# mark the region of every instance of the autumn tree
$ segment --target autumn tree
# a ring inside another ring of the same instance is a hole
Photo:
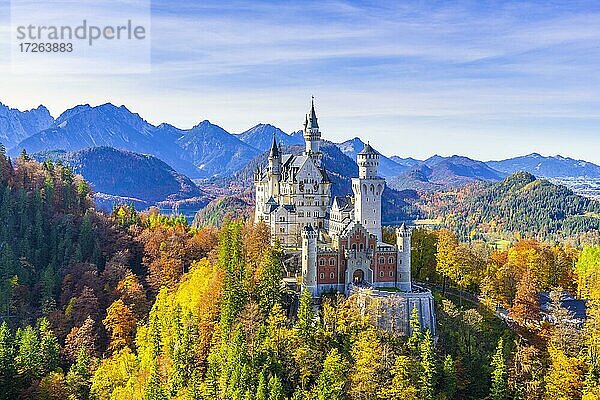
[[[437,268],[438,273],[442,275],[443,279],[443,291],[445,294],[445,290],[448,280],[456,280],[460,273],[459,256],[457,252],[459,245],[457,238],[453,233],[446,229],[438,230],[437,241],[437,250],[436,254]]]
[[[585,367],[582,361],[576,357],[568,357],[562,350],[551,347],[549,348],[550,362],[550,366],[545,378],[545,390],[544,399],[549,400],[568,400],[581,398],[583,386],[584,369]]]
[[[427,279],[434,281],[436,277],[436,267],[437,261],[436,257],[437,249],[437,232],[423,228],[418,228],[413,230],[411,238],[411,259],[412,277],[419,281],[424,281]]]
[[[543,393],[543,388],[544,368],[541,351],[532,345],[524,344],[522,340],[517,340],[516,346],[508,372],[508,386],[515,398],[522,399],[540,399]]]
[[[96,338],[95,321],[88,316],[81,326],[72,328],[72,329],[65,339],[65,344],[64,353],[67,358],[72,361],[76,360],[81,349],[84,349],[88,355],[94,355],[96,352]]]
[[[111,304],[111,305],[107,310],[107,315],[103,322],[103,323],[110,335],[110,340],[109,349],[114,351],[122,348],[126,346],[131,348],[133,341],[133,336],[136,326],[136,321],[130,309],[123,301],[119,299]]]
[[[382,348],[376,331],[371,328],[359,333],[355,343],[352,345],[351,354],[354,361],[354,364],[350,370],[349,379],[349,394],[355,399],[371,399],[376,398],[381,386],[382,371],[383,367],[381,362],[382,354]]]
[[[537,292],[537,283],[535,275],[527,271],[519,281],[513,306],[509,309],[509,316],[520,323],[526,326],[532,323],[539,321],[540,317],[540,307],[539,298]]]

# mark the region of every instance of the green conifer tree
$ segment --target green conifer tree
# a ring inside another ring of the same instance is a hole
[[[419,391],[421,399],[426,400],[431,400],[434,398],[435,376],[435,366],[432,335],[429,330],[427,330],[420,344],[420,364],[421,374],[419,382]]]
[[[312,299],[312,295],[308,289],[304,289],[301,295],[299,303],[298,314],[298,318],[296,324],[296,328],[298,332],[298,336],[306,342],[310,342],[314,329],[314,324],[315,314],[313,310]]]
[[[269,381],[269,395],[268,400],[283,400],[284,398],[283,386],[281,380],[276,376],[272,376]]]
[[[15,358],[15,352],[12,335],[6,321],[0,325],[0,391],[9,399],[14,393],[14,387],[16,370],[14,356]]]
[[[346,375],[347,369],[345,364],[337,349],[333,348],[328,354],[324,362],[323,368],[317,380],[316,386],[317,396],[318,400],[338,400],[344,398],[344,387],[346,383]]]
[[[507,398],[507,369],[505,361],[503,339],[500,338],[494,355],[491,362],[492,372],[491,378],[492,384],[490,394],[491,400],[503,400]]]
[[[259,375],[257,390],[256,391],[256,395],[255,399],[258,400],[268,400],[268,390],[267,383],[264,372],[261,371]]]
[[[446,355],[443,365],[443,374],[442,389],[446,394],[446,399],[453,399],[456,393],[457,385],[457,381],[455,363],[450,355]]]

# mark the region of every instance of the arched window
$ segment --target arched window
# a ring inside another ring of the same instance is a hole
[[[384,277],[384,271],[380,271],[380,277]]]
[[[321,280],[324,279],[324,273],[320,273],[319,277]]]
[[[370,192],[373,193],[374,193],[374,186],[372,183],[370,186]]]
[[[330,266],[334,266],[335,264],[335,258],[330,258],[329,263]]]
[[[390,271],[389,272],[389,276],[392,277],[393,277],[394,273],[394,271],[392,270]]]
[[[353,243],[352,246],[352,250],[356,250],[356,243]]]
[[[364,244],[362,243],[360,243],[359,248],[360,251],[364,250]]]
[[[379,264],[383,264],[384,262],[384,257],[379,257],[379,262],[378,260]]]
[[[335,277],[335,275],[332,271],[330,274],[330,279],[334,279]]]
[[[388,264],[393,264],[394,262],[394,258],[392,257],[390,257],[388,261],[390,263]]]
[[[320,260],[319,258],[319,264],[320,266],[324,266],[325,265],[325,261],[322,257]]]

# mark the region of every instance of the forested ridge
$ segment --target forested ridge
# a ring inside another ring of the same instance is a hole
[[[560,240],[569,239],[577,243],[593,242],[599,238],[600,222],[600,202],[574,194],[571,190],[563,186],[554,184],[525,172],[518,172],[497,183],[480,183],[467,185],[462,188],[426,194],[418,203],[427,215],[442,219],[442,224],[458,233],[460,237],[466,239],[481,238],[492,235],[507,237],[528,237],[543,240]]]
[[[597,304],[600,293],[600,253],[597,247],[578,248],[523,239],[505,249],[496,249],[479,240],[463,243],[450,231],[416,230],[413,236],[413,273],[416,279],[481,295],[481,305],[436,293],[438,339],[420,328],[415,314],[411,315],[411,335],[396,335],[379,328],[377,304],[364,310],[354,297],[325,296],[317,309],[307,291],[300,296],[297,307],[290,307],[291,294],[282,285],[281,248],[270,245],[268,227],[250,222],[226,221],[219,227],[190,227],[183,217],[166,217],[153,210],[139,214],[130,206],[119,206],[109,215],[95,211],[88,185],[63,165],[31,161],[25,153],[12,162],[2,153],[0,157],[0,211],[2,219],[1,258],[0,392],[6,399],[310,399],[599,399],[600,392],[598,361],[600,315]],[[559,324],[537,323],[536,291],[566,289],[589,301],[588,322],[580,329],[564,322],[564,310],[557,301],[552,311]],[[515,325],[511,330],[493,315],[496,303],[508,308]]]

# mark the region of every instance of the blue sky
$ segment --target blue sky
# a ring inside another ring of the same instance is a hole
[[[427,157],[435,153],[445,155],[459,154],[487,160],[536,152],[553,155],[558,154],[600,163],[600,2],[391,2],[308,1],[294,2],[153,1],[152,6],[152,73],[115,75],[54,75],[24,76],[11,74],[7,59],[9,13],[7,0],[0,1],[0,101],[15,108],[30,108],[44,103],[54,115],[79,103],[101,104],[108,101],[125,105],[153,123],[168,122],[187,128],[206,118],[232,132],[240,132],[259,122],[270,122],[289,132],[300,128],[311,94],[315,96],[323,137],[339,142],[359,135],[387,155]]]

